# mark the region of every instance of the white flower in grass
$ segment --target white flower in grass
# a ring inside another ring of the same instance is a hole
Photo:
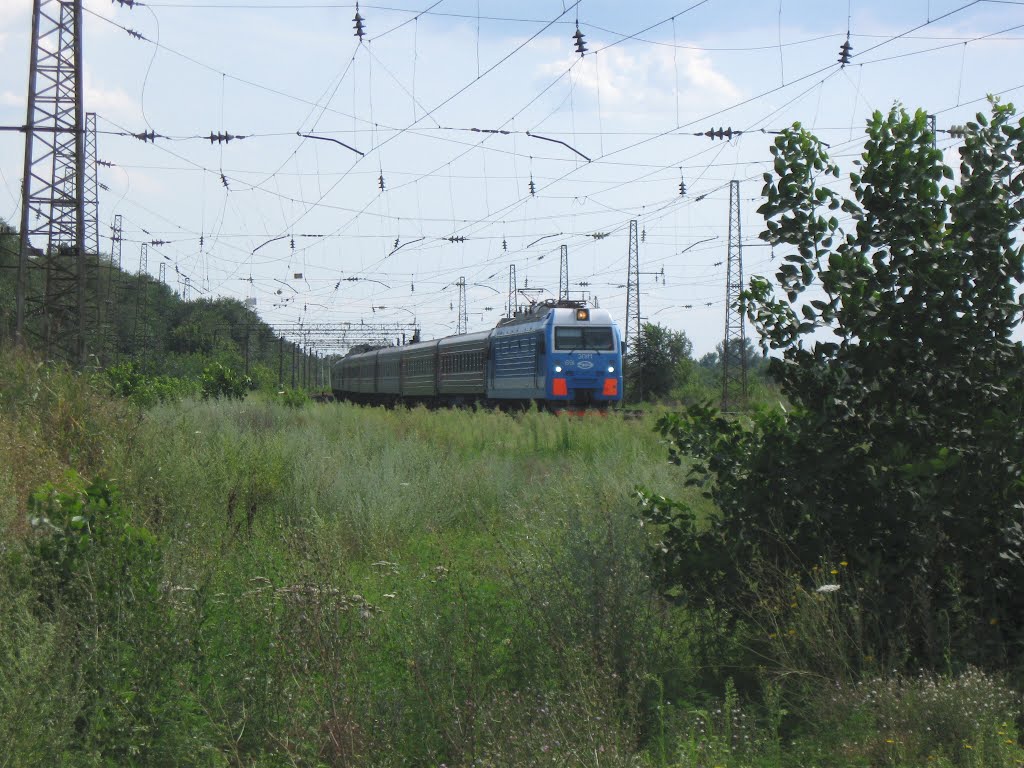
[[[818,593],[830,593],[838,591],[840,589],[840,585],[836,584],[825,584],[818,587],[815,591]]]

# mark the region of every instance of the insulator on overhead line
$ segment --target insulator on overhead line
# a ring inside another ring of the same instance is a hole
[[[507,252],[508,248],[507,241],[504,237],[502,243],[502,245],[503,251]]]
[[[381,173],[378,178],[378,185],[381,192],[385,191],[385,182],[383,177]]]
[[[605,232],[597,232],[591,234],[591,237],[596,240],[600,240],[605,238],[609,236],[609,233]]]
[[[116,2],[123,7],[127,7],[131,10],[136,4],[136,0],[112,0],[112,3]]]
[[[536,188],[535,183],[531,174],[530,180],[528,185],[529,191],[531,196],[536,196]]]
[[[226,189],[230,189],[227,178],[223,172],[221,172],[220,176],[222,184]]]
[[[113,167],[114,165],[112,162],[108,161],[100,160],[96,160],[97,165],[99,165],[105,167]]]
[[[101,190],[105,191],[109,191],[109,187],[106,184],[100,183],[98,185]]]
[[[679,193],[680,197],[685,197],[687,189],[683,176],[681,175],[680,179],[679,188]]]
[[[210,134],[207,138],[211,143],[227,143],[236,139],[241,140],[247,137],[239,135],[234,135],[224,132],[213,133],[212,130]]]
[[[952,138],[965,138],[968,131],[967,125],[952,125],[944,131]]]
[[[641,242],[645,242],[646,236],[646,231],[644,227],[641,231]]]
[[[394,243],[393,248],[397,248],[399,244],[399,237],[396,237],[394,241]]]
[[[295,248],[295,240],[293,236],[290,239],[290,248],[293,252]]]
[[[141,34],[137,31],[133,29],[125,28],[125,32],[130,36],[136,39],[143,40],[147,39]]]
[[[354,35],[362,42],[365,32],[364,23],[364,18],[360,15],[358,1],[356,4],[356,11],[353,19],[354,25]]]
[[[130,134],[134,137],[145,143],[146,142],[155,143],[155,139],[157,135],[154,131],[150,130],[139,133]]]
[[[735,130],[730,127],[724,129],[720,127],[717,129],[710,129],[702,133],[698,133],[693,135],[702,135],[712,139],[722,139],[731,140],[733,136],[737,136],[742,134],[743,130]]]
[[[452,243],[463,243],[468,239],[464,236],[449,236],[446,240]]]
[[[583,33],[580,31],[578,23],[573,37],[575,41],[575,50],[582,58],[587,50]]]
[[[153,246],[161,246],[169,244],[169,241],[157,239],[155,240],[151,240],[149,244]]]
[[[853,47],[849,39],[849,31],[847,37],[843,44],[840,47],[839,57],[836,63],[840,63],[842,67],[850,63]]]

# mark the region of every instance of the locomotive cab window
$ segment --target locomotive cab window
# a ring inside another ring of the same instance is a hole
[[[611,327],[555,327],[555,348],[560,351],[583,350],[610,351],[614,350],[614,339]]]

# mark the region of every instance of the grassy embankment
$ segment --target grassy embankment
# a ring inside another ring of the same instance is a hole
[[[656,597],[632,491],[637,484],[702,503],[669,463],[649,421],[559,419],[539,414],[397,411],[333,405],[294,409],[256,398],[239,403],[185,401],[141,411],[108,397],[96,382],[3,354],[0,370],[0,765],[659,765],[663,766],[920,765],[1014,765],[1020,754],[1008,715],[1019,710],[1006,689],[980,673],[954,680],[879,681],[873,685],[823,691],[817,720],[786,715],[777,684],[735,693],[729,659],[742,659],[742,636],[706,635],[707,622]],[[68,468],[109,479],[121,494],[82,525],[61,517],[80,495],[51,492],[27,510],[28,492],[52,480],[61,491],[84,485],[63,475]]]

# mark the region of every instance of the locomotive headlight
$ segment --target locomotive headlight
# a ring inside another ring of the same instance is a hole
[[[614,373],[615,371],[615,370],[613,366],[609,366],[608,369],[608,373]]]
[[[560,365],[556,365],[554,368],[554,369],[556,373],[560,373],[562,372],[562,368]]]

